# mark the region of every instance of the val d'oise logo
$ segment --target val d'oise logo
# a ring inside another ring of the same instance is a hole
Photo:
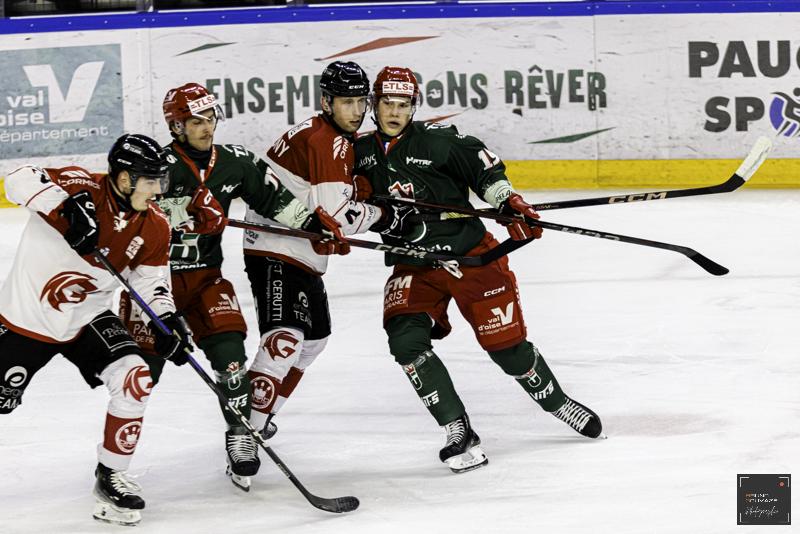
[[[83,120],[104,64],[100,60],[81,64],[74,72],[66,93],[63,94],[51,65],[26,65],[22,67],[28,80],[33,88],[42,88],[27,94],[6,96],[6,102],[9,107],[5,116],[0,116],[0,126],[8,126],[32,124],[44,124],[45,120],[51,123],[79,122]],[[27,112],[31,109],[46,110],[46,114],[42,111]],[[45,95],[47,95],[47,104],[45,107]]]
[[[0,81],[0,159],[47,155],[103,153],[111,140],[119,136],[123,129],[121,62],[119,44],[21,50],[1,51],[4,75]]]

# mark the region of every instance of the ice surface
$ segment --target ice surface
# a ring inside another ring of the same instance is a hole
[[[223,422],[212,394],[189,367],[168,367],[148,406],[143,435],[131,469],[143,486],[147,507],[136,533],[384,533],[388,532],[701,533],[757,532],[754,527],[736,527],[736,473],[800,473],[800,191],[742,191],[720,196],[543,212],[543,219],[690,246],[732,270],[728,276],[712,277],[678,253],[553,232],[510,256],[520,287],[530,338],[541,350],[569,394],[593,408],[602,418],[609,440],[586,440],[540,409],[480,349],[466,323],[451,309],[454,332],[434,347],[448,367],[491,461],[486,468],[454,476],[436,457],[445,438],[389,355],[381,322],[382,287],[388,271],[376,252],[355,250],[349,257],[334,259],[326,279],[335,329],[330,342],[276,420],[281,430],[270,443],[310,491],[328,497],[356,495],[362,507],[350,515],[335,515],[313,509],[266,457],[249,495],[234,488],[224,475]],[[21,408],[0,420],[0,534],[120,532],[120,528],[91,520],[95,446],[101,435],[106,402],[105,389],[89,390],[71,364],[58,357],[35,377]],[[246,344],[252,355],[257,339],[252,300],[242,266],[239,229],[228,229],[224,274],[234,282],[252,330]],[[0,279],[6,277],[26,211],[0,210]],[[577,197],[576,192],[539,192],[526,195],[538,202]]]

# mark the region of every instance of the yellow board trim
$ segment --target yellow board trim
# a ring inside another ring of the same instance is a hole
[[[507,174],[515,187],[521,190],[530,189],[662,188],[667,189],[712,185],[723,182],[735,172],[742,160],[725,159],[713,160],[583,160],[505,161]],[[748,182],[747,186],[759,188],[800,188],[800,159],[767,159],[755,174]]]
[[[4,183],[3,178],[0,178],[0,208],[11,207],[16,207],[16,205],[7,200],[5,194]]]

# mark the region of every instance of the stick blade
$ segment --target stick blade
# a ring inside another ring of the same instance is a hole
[[[319,509],[334,513],[347,513],[356,510],[360,504],[359,500],[353,496],[347,496],[331,499],[318,497],[315,499],[311,500],[312,504]]]
[[[717,263],[703,255],[695,251],[693,251],[687,255],[688,257],[707,272],[715,276],[721,276],[729,273],[729,269]]]
[[[756,142],[748,155],[737,170],[735,174],[739,176],[746,182],[758,169],[767,157],[772,148],[772,143],[770,139],[764,136],[760,136]]]

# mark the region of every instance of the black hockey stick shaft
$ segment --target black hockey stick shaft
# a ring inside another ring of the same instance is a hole
[[[187,349],[187,361],[201,378],[216,395],[224,408],[235,417],[244,426],[283,473],[313,506],[324,511],[339,513],[354,511],[360,505],[356,497],[349,496],[330,499],[317,496],[309,492],[288,467],[266,443],[259,433],[237,407],[230,405],[224,394]],[[92,254],[104,267],[111,274],[123,285],[133,299],[161,332],[168,335],[177,335],[167,327],[128,282],[100,251],[96,250]]]
[[[613,204],[647,201],[722,193],[734,191],[743,185],[757,171],[768,155],[773,145],[768,137],[760,137],[735,172],[725,182],[716,185],[676,190],[660,191],[571,200],[534,204],[533,208],[538,211]]]
[[[557,231],[622,242],[643,246],[673,251],[682,254],[711,274],[717,276],[727,274],[729,270],[696,251],[688,247],[612,233],[565,225],[544,221],[537,219],[525,218],[525,222],[530,225]],[[380,197],[381,200],[413,205],[419,208],[437,211],[491,219],[507,224],[512,222],[519,221],[519,218],[500,214],[494,211],[485,211],[465,207],[445,205],[413,199],[397,197]]]
[[[507,240],[488,252],[475,256],[462,256],[445,253],[429,251],[411,246],[395,246],[347,237],[346,240],[351,246],[434,261],[454,261],[463,266],[479,266],[486,265],[530,242],[530,240],[519,241]],[[322,235],[297,229],[279,227],[233,219],[229,219],[228,225],[234,227],[255,231],[301,238],[312,240],[318,240],[328,238]]]

